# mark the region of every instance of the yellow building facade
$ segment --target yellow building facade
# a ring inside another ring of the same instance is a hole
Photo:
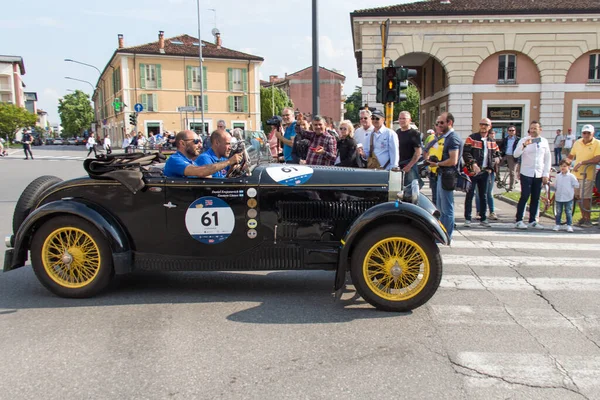
[[[202,75],[200,70],[198,40],[188,35],[166,38],[161,30],[157,42],[131,47],[123,47],[123,36],[119,34],[119,45],[99,78],[94,95],[97,135],[110,137],[114,145],[122,142],[125,133],[136,129],[146,135],[191,129],[200,132],[202,126],[201,109],[204,109],[204,131],[209,133],[216,129],[217,121],[223,119],[229,129],[239,127],[246,130],[260,130],[260,96],[259,73],[262,58],[222,47],[219,34],[214,43],[202,41],[203,62]],[[144,110],[136,114],[135,104],[140,104]],[[204,93],[201,97],[200,84],[201,76]],[[131,124],[132,116],[136,116],[136,126]],[[196,111],[184,111],[183,107],[188,110],[194,106]]]

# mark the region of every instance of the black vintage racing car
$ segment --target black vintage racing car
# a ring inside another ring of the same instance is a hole
[[[337,270],[334,290],[341,294],[348,270],[356,290],[369,303],[381,310],[404,311],[413,309],[427,302],[437,290],[442,276],[442,262],[437,243],[448,244],[448,237],[431,202],[421,194],[411,201],[402,201],[401,186],[402,173],[347,168],[276,164],[252,166],[246,176],[217,179],[166,178],[157,167],[158,155],[128,154],[85,161],[89,176],[66,181],[50,176],[39,177],[24,190],[16,206],[13,223],[14,235],[6,237],[5,273],[25,265],[29,250],[35,274],[44,286],[57,295],[67,297],[90,297],[105,289],[115,274],[124,274],[134,270],[194,271],[317,270]]]

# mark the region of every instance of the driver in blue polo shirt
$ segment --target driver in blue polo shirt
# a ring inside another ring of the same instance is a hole
[[[178,132],[175,139],[175,145],[177,152],[168,158],[163,173],[170,178],[195,177],[208,177],[213,176],[217,177],[216,173],[239,163],[242,158],[242,154],[237,154],[230,158],[221,158],[212,162],[204,162],[198,165],[199,145],[201,142],[193,131],[189,130]]]
[[[196,165],[201,166],[226,162],[230,159],[228,157],[231,151],[231,141],[232,137],[227,131],[216,130],[210,135],[211,148],[205,152],[201,154],[195,162]],[[225,178],[230,168],[230,164],[226,164],[222,169],[215,171],[212,175],[213,178]],[[241,154],[238,153],[231,158],[234,158],[239,156],[241,161]]]

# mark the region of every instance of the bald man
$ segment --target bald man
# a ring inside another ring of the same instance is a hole
[[[228,132],[220,130],[215,130],[211,135],[211,148],[198,157],[195,163],[198,167],[207,166],[221,167],[213,171],[209,174],[214,178],[223,178],[227,176],[230,166],[238,164],[242,159],[242,154],[238,153],[228,159],[231,149],[232,137]]]
[[[475,189],[477,186],[478,192],[479,209],[481,218],[481,225],[486,227],[490,226],[486,216],[487,206],[487,194],[490,174],[494,169],[496,163],[499,158],[499,149],[494,139],[490,138],[489,133],[492,127],[491,121],[487,118],[483,118],[479,124],[479,132],[471,134],[465,141],[463,153],[464,162],[471,174],[472,185],[471,189],[466,195],[464,211],[465,221],[464,226],[468,228],[471,224],[472,205]]]
[[[238,164],[241,160],[242,156],[238,154],[229,159],[226,158],[214,163],[205,163],[201,165],[197,165],[199,159],[201,140],[197,138],[196,133],[190,130],[186,130],[178,133],[175,138],[175,145],[177,152],[168,158],[164,170],[164,175],[171,178],[194,177],[209,177],[221,170],[228,169],[230,166]]]

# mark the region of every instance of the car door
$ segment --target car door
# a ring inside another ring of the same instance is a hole
[[[248,185],[246,181],[239,179],[199,179],[183,178],[181,179],[168,179],[166,187],[167,230],[173,244],[172,251],[173,256],[204,257],[232,256],[257,247],[262,240],[258,233],[257,189]]]

